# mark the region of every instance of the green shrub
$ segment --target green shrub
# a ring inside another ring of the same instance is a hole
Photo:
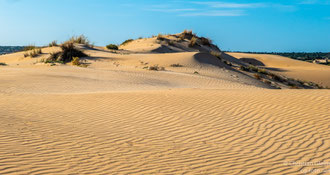
[[[71,62],[75,56],[76,57],[81,58],[81,57],[85,57],[89,56],[87,55],[79,49],[75,48],[74,43],[70,42],[68,42],[61,45],[61,50],[60,57],[56,60],[64,63]]]
[[[129,40],[125,40],[121,45],[125,45],[135,40],[131,39],[127,39]]]
[[[7,66],[7,64],[2,62],[0,62],[0,66]]]
[[[110,44],[106,46],[107,49],[114,50],[118,50],[118,46],[113,44]]]

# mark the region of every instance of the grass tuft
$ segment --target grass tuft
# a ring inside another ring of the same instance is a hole
[[[53,41],[50,43],[49,42],[49,47],[53,47],[58,46],[57,41],[55,40]]]
[[[131,39],[127,39],[129,40],[125,40],[121,45],[122,46],[127,44],[135,40]]]
[[[166,69],[163,67],[161,67],[157,65],[152,65],[154,66],[148,66],[147,69],[153,71],[163,71]]]

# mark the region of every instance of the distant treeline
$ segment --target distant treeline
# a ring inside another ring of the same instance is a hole
[[[244,53],[261,54],[269,54],[278,55],[286,57],[289,57],[294,59],[303,60],[307,60],[324,59],[330,59],[330,52],[310,52],[312,53],[304,52],[241,52],[237,51],[240,53]],[[234,51],[230,51],[228,52],[232,52]]]
[[[19,51],[23,50],[24,47],[20,46],[0,46],[0,55],[5,54],[6,54]]]

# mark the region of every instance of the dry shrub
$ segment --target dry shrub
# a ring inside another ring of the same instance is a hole
[[[162,34],[158,34],[157,39],[157,40],[161,40],[161,41],[165,40],[165,38]]]
[[[189,47],[194,47],[195,46],[197,42],[197,38],[196,37],[192,37],[189,43]]]
[[[202,45],[211,46],[212,42],[213,41],[207,38],[203,37],[202,36],[201,41]]]
[[[157,71],[163,71],[166,69],[163,67],[161,67],[157,65],[153,65],[155,66],[150,66],[149,65],[148,70]]]
[[[49,47],[59,46],[58,45],[56,40],[52,41],[49,45]]]
[[[211,51],[210,54],[220,59],[221,57],[221,52],[213,51]]]
[[[37,48],[37,47],[33,45],[30,45],[26,46],[22,49],[25,51],[33,50]]]
[[[62,53],[61,51],[60,58],[56,61],[60,61],[65,63],[67,62],[71,62],[75,56],[76,57],[81,58],[81,57],[85,57],[89,56],[87,55],[83,52],[80,50],[76,48],[75,49],[74,43],[70,42],[68,42],[61,45]]]
[[[256,79],[261,80],[261,76],[259,74],[255,74],[253,75]]]
[[[192,31],[193,30],[184,30],[179,36],[180,39],[182,40],[186,39],[191,40],[193,36],[194,37],[195,36]]]
[[[78,57],[73,57],[73,59],[71,63],[73,64],[71,65],[76,65],[77,66],[81,65],[80,60],[80,58]]]
[[[176,63],[178,64],[172,64],[169,66],[174,67],[183,67],[183,65]]]
[[[24,53],[24,57],[32,57],[33,58],[39,56],[41,53],[42,55],[42,50],[39,48],[35,48],[37,49],[33,49],[32,51]]]

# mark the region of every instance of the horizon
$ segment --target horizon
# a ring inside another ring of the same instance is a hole
[[[100,0],[94,2],[73,0],[69,1],[49,1],[45,2],[40,0],[0,0],[0,19],[4,27],[0,29],[0,46],[22,46],[32,44],[40,46],[46,45],[54,40],[62,42],[75,35],[86,35],[92,43],[99,46],[104,46],[111,43],[118,44],[129,38],[147,37],[161,33],[165,34],[180,33],[185,29],[189,29],[201,36],[211,38],[221,50],[245,52],[330,52],[330,33],[330,0],[294,0],[289,3],[285,1],[254,0],[247,3],[243,1],[173,1],[164,1],[160,3],[150,0],[142,0],[138,2],[127,0],[119,2]]]

